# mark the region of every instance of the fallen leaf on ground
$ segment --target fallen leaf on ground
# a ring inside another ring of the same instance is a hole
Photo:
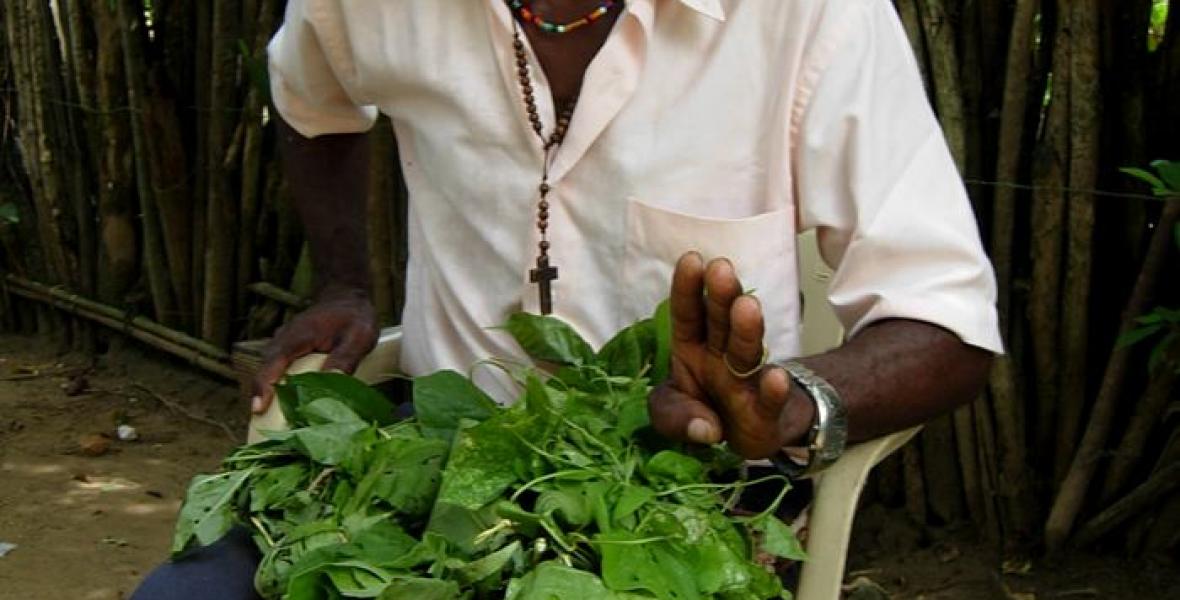
[[[102,456],[110,450],[111,440],[102,434],[88,434],[81,437],[78,443],[79,451],[84,455],[94,457]]]
[[[883,587],[867,577],[862,576],[856,578],[848,584],[842,586],[845,598],[849,600],[888,600],[890,596]]]

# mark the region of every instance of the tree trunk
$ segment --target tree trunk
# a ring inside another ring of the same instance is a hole
[[[963,98],[959,81],[958,54],[955,45],[955,38],[943,0],[920,0],[919,4],[924,35],[930,50],[930,71],[938,117],[952,155],[960,172],[964,172],[967,143]]]
[[[1108,434],[1117,401],[1121,396],[1123,380],[1126,374],[1130,352],[1127,347],[1116,347],[1108,359],[1101,386],[1084,436],[1051,510],[1045,531],[1046,543],[1051,550],[1059,549],[1065,542],[1082,507],[1099,459],[1105,449]],[[1180,217],[1180,202],[1168,202],[1160,227],[1156,228],[1147,256],[1131,296],[1122,314],[1120,334],[1125,334],[1135,326],[1135,319],[1149,310],[1153,292],[1164,269],[1174,227]]]
[[[1033,156],[1033,181],[1034,185],[1030,247],[1033,260],[1029,307],[1030,333],[1034,361],[1038,406],[1036,435],[1034,445],[1048,470],[1053,472],[1055,421],[1060,374],[1058,361],[1059,341],[1059,308],[1065,200],[1063,189],[1066,185],[1068,149],[1069,90],[1071,42],[1068,32],[1068,19],[1060,19],[1053,37],[1053,49],[1051,99],[1044,125],[1044,131]],[[1058,0],[1064,14],[1069,12],[1068,1]]]
[[[230,182],[231,170],[223,164],[223,159],[230,146],[232,130],[231,112],[235,106],[237,58],[236,42],[240,24],[237,4],[228,0],[214,0],[212,4],[210,106],[207,124],[208,135],[206,160],[208,183],[204,270],[205,274],[204,305],[202,317],[202,338],[223,348],[229,345],[234,324],[234,299],[236,233],[238,229],[238,208]]]
[[[906,512],[915,523],[922,524],[927,523],[927,505],[921,453],[918,442],[912,441],[904,446],[902,450],[905,486]]]
[[[124,66],[128,87],[128,103],[134,114],[140,117],[131,119],[137,189],[139,198],[144,246],[144,264],[155,312],[156,320],[171,327],[176,321],[176,305],[171,282],[169,278],[155,190],[152,186],[149,133],[144,126],[149,112],[146,85],[147,70],[142,41],[143,37],[138,0],[119,0],[117,4],[122,35]]]
[[[194,332],[204,331],[204,320],[203,316],[206,279],[205,251],[206,247],[208,201],[210,178],[209,151],[209,109],[213,104],[210,94],[210,88],[213,54],[212,9],[213,2],[197,0],[195,4],[195,26],[194,71],[196,84],[195,95],[195,110],[193,114],[195,147],[194,169],[196,176],[191,217],[192,221],[192,252],[191,256],[193,275]]]
[[[1173,343],[1166,352],[1165,358],[1152,373],[1149,385],[1135,408],[1133,416],[1124,431],[1121,442],[1113,455],[1102,489],[1100,497],[1102,502],[1110,502],[1118,493],[1122,492],[1143,455],[1149,436],[1161,422],[1163,415],[1180,379],[1180,343]]]
[[[257,87],[261,83],[246,78],[245,83],[249,90],[246,97],[242,120],[245,130],[242,145],[240,204],[241,208],[237,249],[236,307],[244,311],[249,304],[248,286],[254,282],[258,269],[256,258],[259,241],[257,236],[262,202],[261,197],[265,190],[263,151],[264,133],[262,120],[265,95],[268,91]],[[250,61],[246,69],[264,68],[266,58],[265,45],[275,25],[275,0],[262,0],[261,5],[254,8],[255,13],[248,18],[250,7],[243,5],[243,18],[257,24]]]
[[[973,407],[987,402],[981,398],[970,405],[965,405],[956,410],[953,415],[959,464],[961,472],[962,492],[971,520],[976,526],[981,528],[985,525],[987,517],[983,504],[981,492],[981,476],[978,464],[978,444],[973,415]]]
[[[932,514],[944,523],[952,523],[962,516],[960,466],[956,459],[956,448],[954,436],[954,423],[950,415],[944,415],[927,423],[920,434],[923,472],[928,501]]]
[[[1091,289],[1092,247],[1094,224],[1093,196],[1087,191],[1096,188],[1101,117],[1101,92],[1098,49],[1097,0],[1072,0],[1072,17],[1070,32],[1072,40],[1070,90],[1070,139],[1069,178],[1068,235],[1062,309],[1061,365],[1062,369],[1058,447],[1058,474],[1073,455],[1088,395],[1087,360]]]
[[[1034,519],[1032,493],[1026,449],[1024,404],[1018,392],[1017,383],[1021,371],[1010,355],[997,357],[990,375],[990,386],[995,411],[1000,444],[1008,530],[1013,538],[1027,540],[1031,538]],[[1033,0],[1018,0],[1011,29],[1004,85],[996,166],[996,180],[1001,181],[1017,181],[1020,175],[1029,90],[1033,61],[1034,23],[1038,3]],[[1013,274],[1013,249],[1016,221],[1015,190],[1007,185],[994,188],[992,222],[992,258],[998,285],[998,311],[1004,339],[1011,340],[1014,329],[1011,316],[1011,302]]]
[[[976,402],[973,413],[977,435],[977,451],[980,474],[980,492],[983,503],[985,519],[982,531],[986,539],[999,539],[1004,531],[1003,523],[1007,520],[1002,517],[1003,513],[1000,506],[1000,496],[1005,491],[1000,489],[999,481],[997,452],[994,443],[996,438],[988,402]],[[1028,531],[1013,532],[1012,537],[1018,540],[1017,544],[1023,544],[1028,538]]]
[[[128,113],[117,109],[128,105],[120,24],[115,9],[104,3],[98,3],[92,14],[96,28],[97,60],[95,74],[98,115],[98,140],[97,199],[100,236],[98,298],[107,304],[124,305],[126,293],[137,275],[138,243],[134,219],[135,211],[133,159],[125,150],[132,146]]]

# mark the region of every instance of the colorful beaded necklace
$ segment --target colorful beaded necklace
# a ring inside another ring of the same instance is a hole
[[[543,32],[548,33],[563,34],[590,24],[608,13],[612,7],[616,4],[616,0],[604,0],[594,9],[582,17],[566,23],[554,23],[547,21],[531,9],[529,3],[524,0],[508,0],[509,6],[518,13],[522,21],[531,22]]]

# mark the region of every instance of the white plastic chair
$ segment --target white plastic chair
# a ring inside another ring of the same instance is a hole
[[[798,600],[834,600],[840,598],[850,534],[860,494],[873,467],[912,438],[920,428],[914,428],[850,447],[839,461],[817,478],[814,488],[815,496],[809,517],[806,547],[809,557],[802,567],[800,583],[795,595]],[[804,297],[802,340],[804,355],[816,354],[837,346],[843,341],[843,330],[826,300],[826,288],[831,272],[820,257],[813,231],[799,235],[798,245],[802,292]],[[399,362],[401,330],[397,327],[384,330],[375,348],[359,365],[355,376],[371,384],[386,381],[392,377],[392,370]],[[285,429],[286,424],[275,402],[265,414],[251,418],[248,441],[253,442],[263,439],[259,431]],[[322,354],[313,354],[296,361],[287,372],[292,374],[319,370],[327,356]]]

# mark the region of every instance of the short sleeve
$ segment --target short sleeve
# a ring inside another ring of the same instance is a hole
[[[928,322],[950,330],[966,343],[994,352],[1002,352],[996,309],[996,284],[991,264],[982,246],[970,202],[925,93],[917,65],[901,24],[890,3],[884,0],[841,1],[829,3],[841,7],[823,20],[802,74],[798,104],[793,112],[794,168],[802,229],[816,228],[822,255],[835,271],[829,285],[829,301],[851,336],[875,321],[897,317]]]
[[[270,85],[274,105],[285,121],[305,137],[336,133],[359,133],[371,128],[377,116],[377,109],[365,103],[358,85],[357,67],[352,57],[347,28],[342,14],[345,2],[341,0],[290,0],[287,5],[284,22],[268,46]]]

